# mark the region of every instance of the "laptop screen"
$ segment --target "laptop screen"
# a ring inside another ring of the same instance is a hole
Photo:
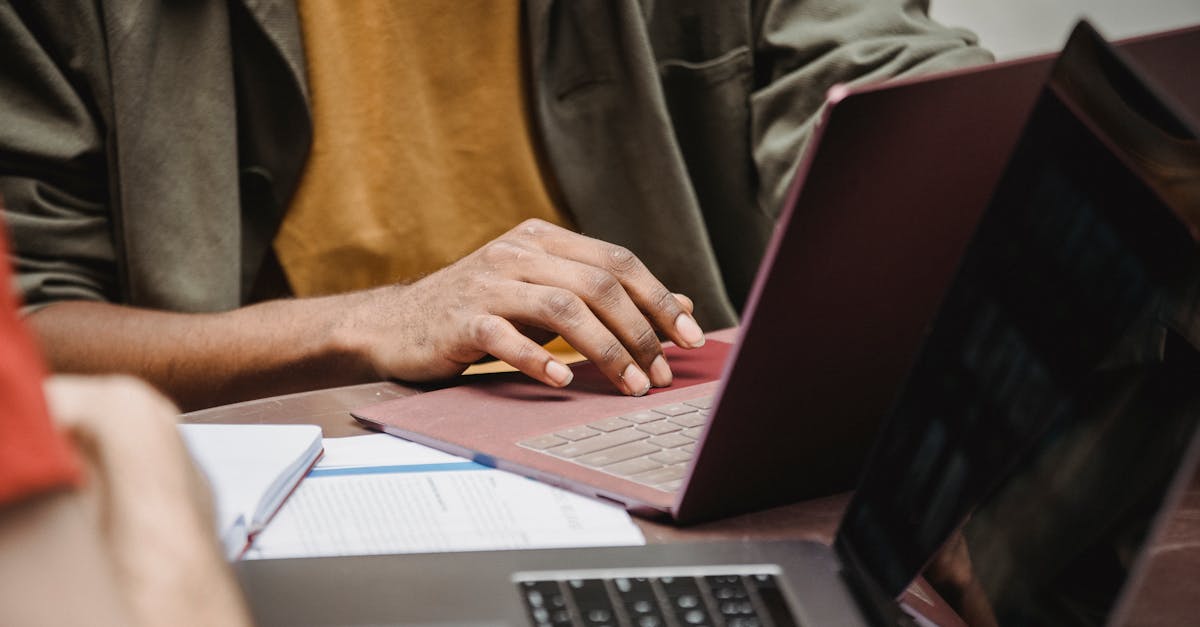
[[[963,260],[847,512],[836,542],[860,580],[884,596],[896,597],[919,572],[973,624],[1104,624],[1129,574],[1195,435],[1200,405],[1200,253],[1184,220],[1190,202],[1180,190],[1200,183],[1195,136],[1165,110],[1085,24],[1073,35],[1036,107]]]

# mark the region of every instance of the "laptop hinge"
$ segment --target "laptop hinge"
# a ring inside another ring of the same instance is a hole
[[[839,534],[834,543],[835,550],[842,564],[840,575],[853,595],[857,605],[868,623],[878,627],[890,626],[918,627],[918,623],[902,610],[898,602],[886,593],[875,580],[864,572],[860,561],[851,546]]]

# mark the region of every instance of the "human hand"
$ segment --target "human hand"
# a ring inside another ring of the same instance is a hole
[[[215,534],[211,494],[204,479],[192,463],[176,428],[177,408],[147,384],[130,377],[95,377],[55,376],[44,385],[51,414],[76,444],[89,470],[84,492],[110,555],[117,585],[138,625],[249,625],[250,621]]]
[[[976,625],[982,627],[993,627],[999,624],[988,596],[982,585],[973,563],[968,542],[961,529],[956,529],[938,551],[922,573],[925,578],[963,619],[970,625]]]
[[[573,374],[538,342],[559,334],[592,362],[625,394],[640,396],[653,386],[668,386],[673,379],[655,328],[681,347],[694,348],[704,344],[704,334],[691,316],[692,301],[671,292],[627,249],[580,235],[540,220],[528,220],[452,265],[409,285],[396,285],[363,292],[342,323],[343,336],[382,376],[412,381],[450,378],[489,353],[536,379],[557,388],[569,384]]]

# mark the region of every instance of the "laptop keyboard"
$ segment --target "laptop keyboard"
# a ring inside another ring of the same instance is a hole
[[[519,581],[518,586],[532,624],[538,627],[599,627],[603,626],[658,627],[724,626],[729,627],[783,627],[795,625],[775,576],[771,574],[729,574],[725,575],[690,576],[630,577]]]
[[[680,487],[698,439],[710,414],[712,396],[665,405],[572,427],[521,441],[519,445],[661,490],[674,491]]]

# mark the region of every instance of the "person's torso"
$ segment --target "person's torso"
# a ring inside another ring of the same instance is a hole
[[[312,149],[302,179],[273,244],[294,293],[300,296],[333,293],[415,279],[450,264],[529,217],[564,224],[568,222],[551,199],[536,149],[528,111],[520,3],[483,0],[447,4],[435,0],[352,3],[301,0],[298,4],[306,54],[314,133]]]

